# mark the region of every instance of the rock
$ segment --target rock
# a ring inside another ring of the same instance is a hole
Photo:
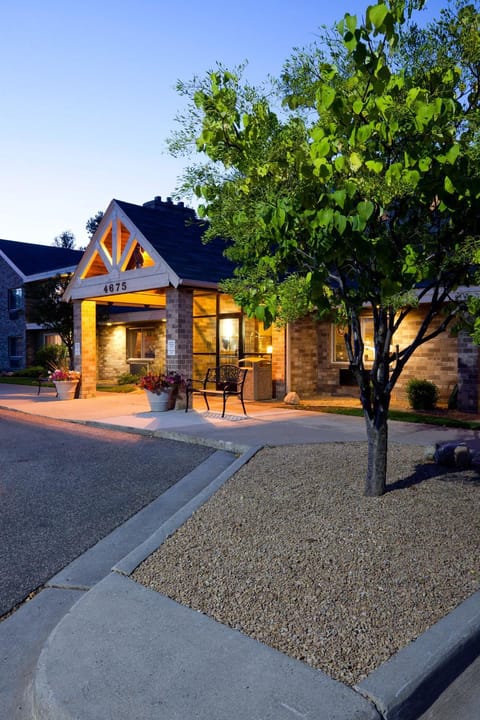
[[[435,460],[436,446],[429,446],[425,447],[425,452],[424,454],[425,460],[431,461]]]
[[[300,399],[297,393],[295,392],[289,392],[284,398],[284,402],[285,404],[296,405],[300,404]]]
[[[437,444],[434,456],[434,460],[438,463],[448,467],[467,468],[471,466],[472,460],[472,455],[470,449],[463,443],[459,444],[455,443],[447,443],[443,444]]]

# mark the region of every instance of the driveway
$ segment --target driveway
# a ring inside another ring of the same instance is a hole
[[[151,437],[64,423],[51,419],[33,417],[0,409],[0,435],[2,439],[0,454],[0,601],[0,618],[74,559],[178,481],[213,453],[211,448]]]

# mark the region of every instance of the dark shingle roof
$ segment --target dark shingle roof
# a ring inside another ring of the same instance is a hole
[[[141,206],[117,200],[118,205],[179,277],[185,280],[199,281],[215,283],[232,276],[234,265],[223,256],[225,241],[221,239],[215,239],[206,244],[202,244],[202,236],[205,230],[205,223],[196,219],[194,211],[188,208],[168,202],[155,202],[155,207]]]
[[[26,276],[48,273],[51,272],[53,276],[56,271],[71,267],[75,268],[83,254],[83,251],[29,243],[6,240],[0,239],[0,251]]]

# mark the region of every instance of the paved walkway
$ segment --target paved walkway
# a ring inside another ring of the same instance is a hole
[[[156,508],[147,508],[53,578],[39,594],[0,625],[0,716],[10,718],[97,720],[108,716],[124,720],[191,720],[286,720],[300,718],[324,720],[414,720],[437,698],[438,713],[427,720],[452,718],[450,699],[454,702],[456,720],[473,720],[471,715],[462,715],[461,697],[468,698],[469,707],[480,707],[479,661],[462,673],[478,653],[480,645],[480,592],[470,599],[352,689],[311,668],[134,583],[128,574],[263,445],[365,440],[364,419],[290,409],[276,403],[247,403],[248,418],[239,413],[233,400],[227,407],[228,416],[222,420],[216,408],[206,414],[198,401],[193,412],[150,413],[143,394],[102,394],[91,400],[58,401],[47,388],[37,397],[36,389],[0,384],[0,407],[63,420],[101,425],[212,445],[220,449],[211,458],[155,501]],[[466,441],[474,450],[480,450],[480,433],[390,422],[391,441],[428,445],[449,440]],[[143,525],[142,512],[158,512],[163,521],[147,540],[135,545],[135,528]],[[125,557],[115,557],[116,546],[124,547],[123,534],[128,532],[132,549]],[[194,483],[197,493],[185,502],[185,491]],[[451,693],[443,691],[458,673]]]

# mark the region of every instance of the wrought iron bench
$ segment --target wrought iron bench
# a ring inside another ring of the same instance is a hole
[[[51,385],[51,379],[47,376],[39,376],[38,379],[38,388],[37,395],[40,395],[41,388],[44,386],[48,385],[49,388]],[[57,398],[58,396],[58,391],[56,394]]]
[[[248,368],[243,368],[233,365],[224,365],[217,367],[208,368],[205,376],[203,380],[188,379],[186,386],[186,403],[185,412],[188,412],[190,400],[193,395],[203,395],[208,410],[210,410],[208,400],[208,396],[213,396],[222,397],[223,401],[223,406],[222,417],[224,417],[227,398],[232,396],[236,396],[240,399],[245,416],[246,412],[243,397],[243,392],[245,380]]]

